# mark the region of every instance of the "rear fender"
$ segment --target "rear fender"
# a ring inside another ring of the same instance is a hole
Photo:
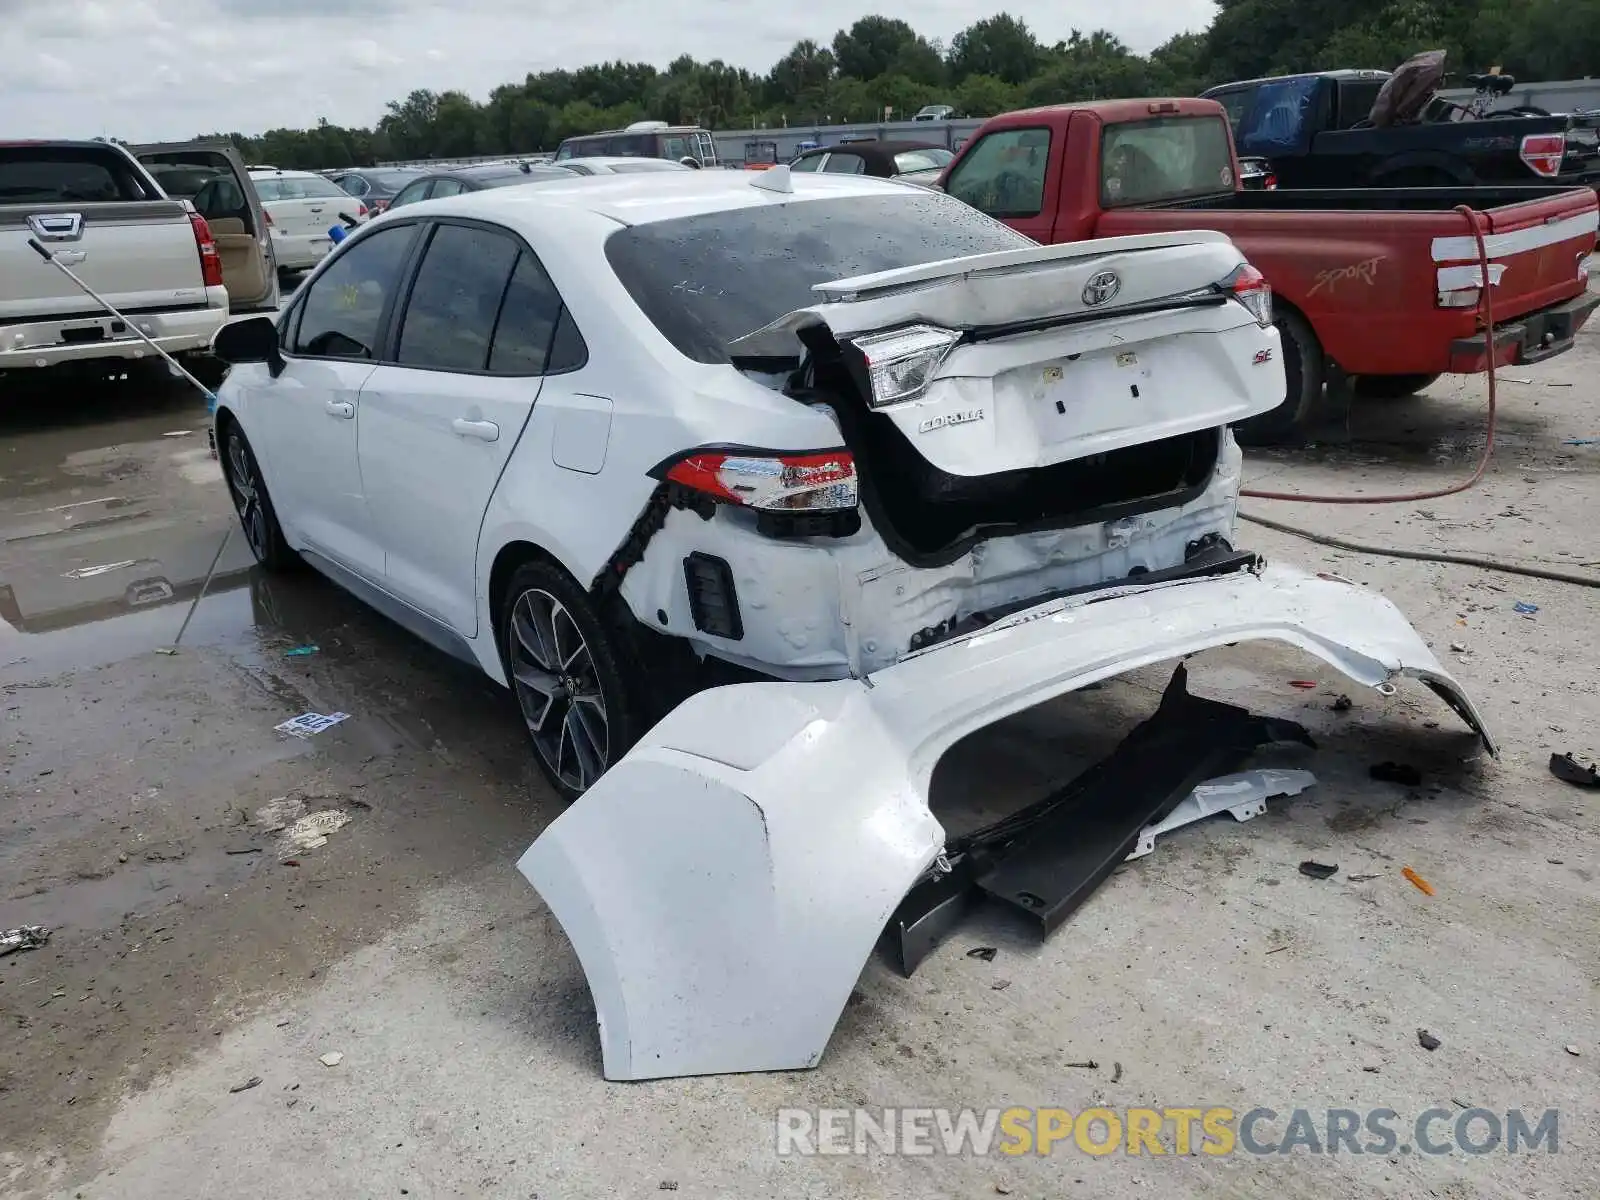
[[[1399,676],[1415,677],[1440,694],[1495,753],[1477,710],[1395,607],[1374,592],[1276,567],[1262,572],[1115,590],[1051,602],[912,656],[866,679],[819,683],[745,684],[700,693],[679,706],[539,837],[518,864],[567,932],[587,977],[597,1010],[605,1077],[619,1080],[814,1067],[873,946],[901,899],[941,852],[946,836],[927,804],[931,777],[940,756],[961,737],[1020,710],[1128,670],[1229,643],[1264,639],[1288,642],[1385,695]]]

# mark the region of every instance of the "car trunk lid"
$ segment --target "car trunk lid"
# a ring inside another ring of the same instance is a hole
[[[1225,236],[1200,230],[1022,249],[933,263],[816,285],[817,301],[735,341],[729,350],[739,359],[792,354],[794,336],[813,343],[820,329],[832,337],[873,419],[887,420],[920,457],[941,472],[966,478],[1034,469],[1228,424],[1272,407],[1281,400],[1282,378],[1271,347],[1276,335],[1262,328],[1218,285],[1240,267],[1242,258]],[[887,377],[881,364],[920,346],[934,359],[918,389],[897,400],[873,381]]]

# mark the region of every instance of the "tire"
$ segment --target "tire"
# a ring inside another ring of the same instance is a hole
[[[509,581],[499,614],[498,631],[504,668],[533,745],[536,761],[551,786],[568,802],[576,799],[628,750],[649,727],[640,682],[624,674],[621,663],[629,660],[618,637],[600,616],[588,593],[553,563],[535,559],[518,568]]]
[[[1305,438],[1320,409],[1325,377],[1324,357],[1320,343],[1309,323],[1295,311],[1280,311],[1275,320],[1282,342],[1282,360],[1286,381],[1286,398],[1279,407],[1246,419],[1233,427],[1235,436],[1242,446],[1261,446],[1291,443]]]
[[[1392,401],[1402,399],[1424,390],[1440,378],[1440,373],[1359,377],[1355,383],[1355,394],[1363,399]]]
[[[221,432],[220,458],[226,482],[248,544],[257,562],[268,571],[292,570],[301,561],[285,539],[257,461],[241,427],[236,420],[228,419]]]

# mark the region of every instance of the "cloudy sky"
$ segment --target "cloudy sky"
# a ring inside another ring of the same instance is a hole
[[[537,71],[621,58],[664,65],[683,52],[764,72],[801,37],[827,43],[836,30],[869,13],[903,17],[926,36],[948,39],[971,22],[1003,9],[1023,19],[1046,44],[1066,37],[1071,28],[1107,25],[1135,49],[1146,52],[1175,32],[1205,27],[1213,11],[1211,0],[1127,0],[1110,11],[1096,0],[925,0],[915,5],[826,0],[774,4],[750,0],[606,0],[587,4],[574,0],[296,0],[0,0],[0,109],[6,137],[120,137],[132,141],[181,138],[215,130],[254,133],[278,126],[309,126],[320,116],[344,125],[370,125],[382,114],[385,102],[417,88],[461,89],[482,100],[492,87]]]

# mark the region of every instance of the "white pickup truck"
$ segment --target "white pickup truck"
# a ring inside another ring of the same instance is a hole
[[[38,254],[30,242],[42,245],[171,354],[205,353],[231,312],[277,307],[277,281],[258,200],[232,148],[142,147],[139,158],[119,144],[90,141],[0,141],[0,373],[86,361],[156,358],[146,343]],[[194,198],[170,198],[140,159],[162,166],[175,155],[194,164],[207,198],[221,197],[211,225]]]

